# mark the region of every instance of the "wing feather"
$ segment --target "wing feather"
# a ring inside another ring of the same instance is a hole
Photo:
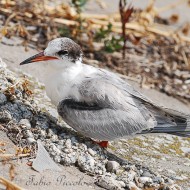
[[[95,74],[97,75],[86,78],[78,87],[78,90],[81,98],[80,102],[77,100],[72,99],[64,100],[59,104],[58,108],[58,112],[69,125],[84,135],[95,139],[102,140],[113,140],[120,137],[129,136],[147,129],[154,128],[154,122],[150,123],[146,121],[146,119],[138,108],[131,95],[123,89],[121,84],[114,83],[110,78],[105,75],[99,75]]]
[[[134,89],[127,83],[115,75],[106,71],[101,70],[87,77],[77,85],[78,92],[80,95],[80,99],[74,99],[72,95],[58,104],[58,112],[69,125],[84,135],[99,140],[112,140],[123,137],[132,135],[137,133],[156,132],[174,132],[178,126],[178,132],[183,131],[185,128],[189,130],[190,126],[190,122],[187,122],[186,116],[184,117],[180,114],[164,108],[157,105]],[[186,126],[182,121],[186,121]]]

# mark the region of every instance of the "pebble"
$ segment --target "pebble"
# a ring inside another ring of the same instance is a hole
[[[144,171],[142,175],[144,177],[152,177],[152,173],[151,175],[150,172],[146,171]]]
[[[153,180],[154,183],[158,183],[159,184],[164,183],[164,179],[161,177],[154,177]]]
[[[94,158],[92,156],[88,155],[82,155],[78,157],[78,164],[80,168],[84,171],[90,171],[88,172],[94,171],[95,167],[94,169],[95,162]]]
[[[26,129],[31,129],[31,124],[29,120],[27,119],[21,119],[19,123],[20,126],[22,127],[26,127]]]
[[[76,137],[72,136],[74,137],[71,137],[71,142],[72,144],[77,143],[78,143],[78,139],[77,141]]]
[[[133,181],[135,177],[137,174],[135,171],[131,170],[128,172],[127,171],[127,175],[128,181]]]
[[[37,141],[33,138],[29,137],[26,139],[29,144],[32,144],[36,142]]]
[[[55,155],[54,157],[54,161],[58,163],[62,162],[61,161],[61,157],[59,155]]]
[[[42,138],[45,138],[46,136],[46,131],[45,130],[41,130],[40,133]]]
[[[66,148],[62,150],[64,151],[63,152],[67,153],[71,153],[73,151],[70,147],[70,149]]]
[[[58,142],[59,140],[57,135],[55,134],[53,134],[51,138],[51,141],[54,142]]]
[[[12,115],[7,111],[0,111],[0,122],[4,123],[5,122],[10,122],[8,121],[12,120]]]
[[[77,159],[75,153],[70,153],[72,154],[65,154],[65,156],[62,156],[62,160],[64,163],[64,164],[68,166],[73,165],[76,163]]]
[[[118,170],[120,166],[120,164],[118,162],[114,161],[108,161],[106,167],[107,171],[110,172],[116,172],[116,170]]]
[[[84,151],[87,151],[87,146],[84,144],[79,144],[79,148]]]
[[[135,183],[132,181],[131,180],[127,186],[129,190],[141,190],[141,189],[137,187]]]
[[[95,151],[90,148],[88,148],[88,153],[92,156],[93,156],[97,153]]]
[[[56,155],[60,155],[61,154],[61,150],[59,150],[56,146],[56,144],[55,146],[52,142],[50,146],[50,151],[53,152],[51,151],[55,152]]]
[[[96,183],[98,185],[101,187],[102,187],[108,190],[124,190],[125,184],[125,183],[118,181],[109,176],[103,175],[104,176],[100,177]]]
[[[148,183],[152,183],[153,182],[152,178],[148,177],[140,177],[139,180],[139,182],[144,184],[148,182]]]
[[[48,128],[47,131],[47,137],[50,138],[56,133],[50,128]]]
[[[0,93],[0,105],[1,105],[7,102],[7,98],[6,97],[3,93]]]
[[[23,136],[26,138],[30,138],[28,137],[33,138],[34,137],[33,133],[29,130],[25,130],[24,132],[23,130]]]
[[[67,139],[65,143],[65,145],[67,149],[71,149],[72,148],[71,139]]]

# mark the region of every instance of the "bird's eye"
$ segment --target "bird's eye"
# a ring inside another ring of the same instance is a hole
[[[68,55],[68,51],[65,50],[61,50],[57,53],[59,56]]]

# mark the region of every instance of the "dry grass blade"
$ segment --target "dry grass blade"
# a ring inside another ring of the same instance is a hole
[[[9,176],[11,180],[12,181],[15,177],[15,166],[11,163],[9,170]]]
[[[0,158],[6,158],[4,159],[13,158],[20,158],[30,156],[30,154],[28,153],[26,154],[17,154],[19,155],[13,154],[0,154]]]
[[[5,179],[4,177],[0,177],[0,184],[1,184],[6,187],[6,190],[25,190],[25,189],[17,185],[9,180]]]

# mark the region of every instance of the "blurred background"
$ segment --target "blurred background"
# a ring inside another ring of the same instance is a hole
[[[190,1],[186,0],[158,0],[130,0],[67,0],[59,0],[55,1],[49,0],[0,0],[0,57],[6,59],[10,58],[13,62],[8,62],[8,66],[14,69],[18,67],[18,63],[30,55],[36,53],[35,50],[39,50],[44,49],[50,40],[59,37],[67,37],[71,38],[81,45],[84,52],[84,63],[106,68],[123,75],[127,79],[138,82],[141,87],[148,89],[153,88],[172,96],[186,103],[190,103],[190,35],[189,31],[190,27]],[[30,69],[30,73],[39,76],[34,69]],[[2,44],[10,47],[2,46]]]

